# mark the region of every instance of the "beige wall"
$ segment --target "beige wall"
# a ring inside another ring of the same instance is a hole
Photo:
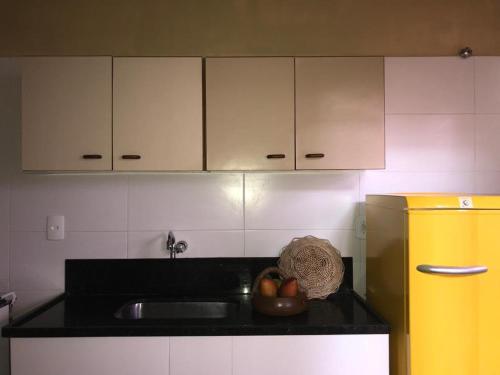
[[[0,0],[0,55],[160,55],[197,55],[210,56],[233,55],[384,55],[388,56],[453,55],[461,47],[469,44],[477,55],[500,55],[500,0],[69,0]]]

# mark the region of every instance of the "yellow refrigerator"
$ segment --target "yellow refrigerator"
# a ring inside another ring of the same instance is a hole
[[[366,202],[367,228],[367,301],[390,323],[390,363],[391,375],[500,375],[500,196],[431,195],[417,194],[369,195]]]

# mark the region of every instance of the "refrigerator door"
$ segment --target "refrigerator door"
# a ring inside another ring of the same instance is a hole
[[[479,278],[478,314],[479,316],[478,327],[478,349],[479,353],[478,374],[482,375],[487,374],[500,374],[500,322],[499,318],[500,304],[500,211],[481,211],[477,218],[479,232],[477,241],[478,257],[478,262],[488,266],[488,273]]]
[[[444,374],[465,375],[481,375],[500,374],[500,358],[498,351],[499,324],[495,314],[500,306],[500,276],[498,269],[500,262],[500,240],[494,236],[500,234],[500,210],[414,210],[409,212],[408,240],[409,250],[409,308],[410,366],[412,375],[440,375]]]

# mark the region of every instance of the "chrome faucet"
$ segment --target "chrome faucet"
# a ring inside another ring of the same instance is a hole
[[[170,254],[170,259],[175,259],[178,253],[182,253],[186,251],[188,247],[188,244],[184,241],[180,241],[176,243],[175,237],[172,231],[169,231],[166,246],[167,244],[167,250]]]

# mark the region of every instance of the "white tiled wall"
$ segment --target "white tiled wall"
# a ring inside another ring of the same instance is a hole
[[[476,58],[463,60],[457,57],[441,57],[437,58],[386,58],[385,63],[386,114],[461,114],[474,113],[474,66]]]
[[[34,175],[20,173],[20,110],[19,70],[15,60],[0,58],[0,291],[15,289],[20,297],[17,311],[22,312],[63,290],[63,261],[67,258],[110,258],[165,257],[164,245],[168,230],[173,230],[178,240],[186,240],[190,247],[184,257],[229,256],[273,256],[294,237],[310,234],[328,239],[345,255],[355,258],[355,287],[364,293],[364,241],[357,239],[354,230],[356,216],[363,215],[365,194],[402,191],[500,193],[500,57],[478,57],[465,60],[454,57],[440,58],[386,58],[386,170],[366,171],[271,173],[232,173],[77,175]],[[61,214],[66,216],[67,235],[63,242],[54,242],[45,240],[46,215]]]
[[[239,174],[158,174],[156,175],[137,175],[129,177],[128,214],[128,230],[140,231],[174,229],[179,230],[244,230],[243,219],[243,176]]]
[[[475,59],[475,98],[476,102],[475,109],[475,113],[488,114],[500,114],[500,73],[499,69],[500,63],[500,57],[482,57]]]
[[[411,171],[434,172],[469,171],[474,169],[474,115],[458,114],[437,115],[433,114],[421,115],[399,115],[386,114],[386,121],[386,170],[393,171]]]
[[[47,215],[63,214],[66,218],[66,231],[127,231],[127,177],[119,175],[77,175],[77,176],[27,174],[14,176],[11,181],[11,208],[10,223],[12,231],[45,231]]]
[[[243,230],[182,230],[183,231],[173,230],[177,241],[183,240],[187,242],[189,249],[183,254],[177,256],[181,257],[242,257],[245,255],[244,234]],[[165,247],[168,233],[168,229],[161,231],[132,231],[128,233],[128,258],[158,258],[166,256]]]
[[[355,215],[354,208],[358,199],[359,179],[356,173],[350,172],[326,172],[319,174],[271,174],[267,173],[249,174],[245,175],[245,229],[265,230],[274,229],[352,229]]]

